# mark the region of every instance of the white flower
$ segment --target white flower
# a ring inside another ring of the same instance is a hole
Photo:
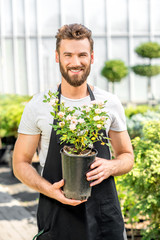
[[[69,107],[68,110],[70,112],[73,110],[72,107]]]
[[[61,103],[64,104],[65,102],[66,101],[62,100]]]
[[[78,122],[77,119],[72,119],[71,122],[71,124],[77,125]]]
[[[71,120],[73,120],[77,119],[77,116],[73,115],[72,117],[71,115]]]
[[[91,111],[90,110],[90,107],[86,107],[85,110],[87,112]]]
[[[63,120],[63,122],[59,122],[59,126],[62,127],[66,124],[65,123]]]
[[[82,124],[83,123],[85,122],[83,118],[79,118],[81,119],[78,119],[78,122]]]
[[[90,104],[94,104],[93,105],[98,103],[96,102],[98,101],[94,100],[90,102],[92,103]]]
[[[97,128],[101,128],[103,126],[101,124],[97,124]]]
[[[100,101],[99,101],[97,103],[99,106],[103,106],[104,102]]]
[[[49,103],[50,107],[51,106],[53,105],[54,107],[56,100],[57,99],[51,99]]]
[[[98,116],[96,116],[92,119],[95,121],[99,121],[100,119],[100,117]]]
[[[102,112],[101,109],[95,109],[95,113],[98,114],[100,114]]]
[[[104,120],[102,121],[106,120],[106,117],[105,116],[101,116],[101,120]]]
[[[70,124],[69,129],[70,127],[70,130],[74,131],[76,129],[76,125],[74,124]]]
[[[72,116],[69,114],[66,118],[67,121],[72,119]]]
[[[55,99],[55,102],[58,103],[59,101],[59,99]]]
[[[65,114],[64,112],[59,112],[57,115],[61,118],[63,118]]]

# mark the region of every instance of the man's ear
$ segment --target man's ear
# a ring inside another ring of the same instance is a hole
[[[59,55],[57,51],[55,51],[55,59],[56,63],[59,63]]]
[[[95,63],[94,62],[94,52],[92,50],[91,57],[91,64]]]

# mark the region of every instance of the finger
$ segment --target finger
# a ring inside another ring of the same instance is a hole
[[[87,201],[87,199],[85,200],[79,200],[69,199],[64,196],[63,200],[62,200],[64,204],[75,206],[76,206],[83,203]]]
[[[88,181],[92,181],[100,178],[104,176],[104,173],[102,172],[99,173],[88,177],[87,178]]]
[[[102,176],[101,178],[100,178],[97,180],[91,183],[90,184],[91,187],[101,183],[104,179],[103,178]]]
[[[92,163],[94,164],[91,164],[90,168],[93,169],[97,167],[102,164],[102,160],[101,159],[97,159],[97,160]]]
[[[61,188],[63,185],[64,187],[64,180],[63,179],[58,182],[56,182],[52,185],[56,186],[54,187],[58,189]]]
[[[92,176],[95,175],[96,175],[103,171],[103,170],[102,166],[98,166],[100,167],[95,168],[97,169],[91,170],[86,174],[87,178]]]

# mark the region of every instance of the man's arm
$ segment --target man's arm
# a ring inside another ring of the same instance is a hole
[[[134,158],[133,151],[131,143],[130,138],[127,131],[118,132],[110,130],[109,132],[109,136],[111,140],[111,144],[114,152],[115,159],[111,160],[107,160],[102,158],[97,157],[95,161],[91,166],[91,171],[87,173],[87,181],[96,180],[89,185],[93,186],[97,184],[98,184],[109,177],[110,176],[117,176],[122,175],[128,172],[132,169],[134,162]]]
[[[53,198],[61,202],[61,203],[75,206],[85,201],[83,201],[67,199],[64,195],[61,189],[61,188],[64,184],[64,180],[62,180],[53,184],[52,184],[39,175],[35,169],[33,168],[31,164],[33,156],[37,148],[40,137],[40,135],[31,135],[19,134],[18,138],[15,145],[13,156],[13,170],[16,177],[22,182],[37,191],[51,198]]]

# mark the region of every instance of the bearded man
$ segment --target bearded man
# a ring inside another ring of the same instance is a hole
[[[121,212],[114,180],[114,176],[122,175],[128,172],[132,169],[134,160],[131,142],[127,132],[125,119],[124,110],[120,102],[116,96],[108,92],[87,84],[87,78],[90,73],[91,65],[94,61],[93,42],[91,31],[81,24],[70,24],[62,27],[58,30],[55,56],[56,61],[59,65],[62,78],[58,88],[52,89],[53,92],[59,91],[59,101],[65,101],[65,105],[70,107],[75,106],[80,107],[87,104],[89,105],[91,100],[107,101],[105,109],[109,116],[107,123],[105,134],[110,137],[110,141],[116,158],[112,159],[110,150],[107,145],[103,146],[96,142],[96,149],[99,151],[95,161],[91,166],[91,170],[86,174],[87,181],[91,181],[92,190],[91,197],[86,200],[67,199],[64,195],[62,188],[65,182],[62,178],[60,148],[60,144],[57,140],[56,134],[49,124],[54,121],[51,114],[52,107],[43,103],[44,94],[48,91],[35,95],[27,105],[22,116],[18,131],[19,135],[14,149],[13,166],[16,177],[25,184],[39,192],[40,196],[37,216],[39,232],[37,235],[37,240],[122,240],[126,239],[123,218]],[[40,163],[43,169],[41,177],[31,165],[32,158],[38,146]]]

